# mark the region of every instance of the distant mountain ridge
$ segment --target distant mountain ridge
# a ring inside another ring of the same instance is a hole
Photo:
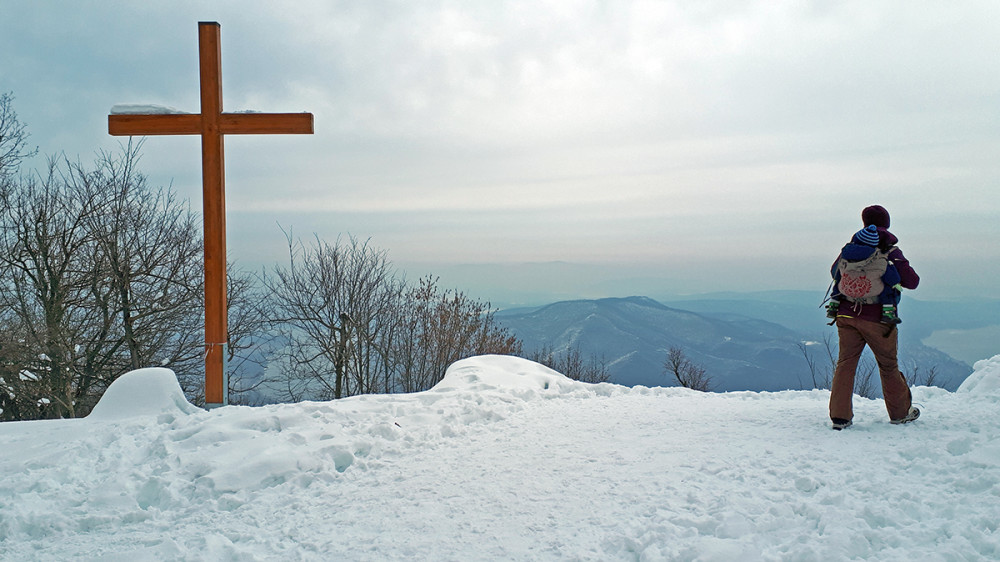
[[[774,302],[735,298],[675,301],[667,305],[647,297],[634,297],[563,301],[533,309],[523,309],[497,312],[497,319],[523,341],[526,353],[550,345],[556,352],[576,346],[585,356],[595,354],[607,360],[613,382],[626,385],[665,386],[675,384],[663,374],[663,363],[670,347],[679,347],[695,363],[705,368],[713,377],[716,391],[756,390],[770,391],[811,388],[811,376],[799,344],[822,337],[824,323],[821,309],[794,299],[778,299]],[[949,379],[946,387],[955,388],[971,371],[970,367],[907,337],[900,359],[904,369],[910,360],[925,370],[934,366],[942,380]],[[687,310],[679,307],[689,304],[700,311]]]

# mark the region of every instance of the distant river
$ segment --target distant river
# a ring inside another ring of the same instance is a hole
[[[921,342],[925,345],[938,349],[956,359],[966,362],[971,366],[977,361],[983,359],[988,359],[1000,353],[1000,324],[969,330],[948,329],[935,331]]]

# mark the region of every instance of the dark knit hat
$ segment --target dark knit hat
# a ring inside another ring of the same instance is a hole
[[[877,227],[874,225],[869,225],[855,234],[853,238],[853,243],[863,244],[869,246],[876,247],[879,242],[879,235]]]
[[[890,224],[890,217],[888,211],[880,205],[873,205],[865,208],[862,212],[862,218],[864,226],[874,225],[883,228],[889,228]]]

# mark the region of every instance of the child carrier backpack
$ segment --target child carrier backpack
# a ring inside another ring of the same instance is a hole
[[[867,258],[859,261],[849,261],[843,258],[839,260],[837,268],[839,279],[837,283],[837,290],[845,298],[852,302],[864,304],[871,304],[879,302],[879,296],[885,288],[882,278],[885,273],[889,263],[887,253],[877,249]]]

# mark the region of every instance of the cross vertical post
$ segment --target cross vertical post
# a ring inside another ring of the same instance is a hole
[[[225,364],[228,338],[227,305],[224,155],[223,137],[219,129],[219,119],[222,109],[220,28],[217,23],[199,24],[200,88],[202,127],[202,146],[205,294],[205,353],[206,371],[205,404],[228,404],[228,397]]]
[[[313,115],[309,113],[223,113],[222,107],[220,25],[215,22],[199,22],[199,56],[201,113],[197,115],[176,113],[112,113],[108,119],[109,134],[114,135],[202,135],[203,216],[204,222],[205,299],[205,402],[208,408],[228,404],[228,383],[226,369],[228,349],[226,250],[224,134],[313,134]]]

